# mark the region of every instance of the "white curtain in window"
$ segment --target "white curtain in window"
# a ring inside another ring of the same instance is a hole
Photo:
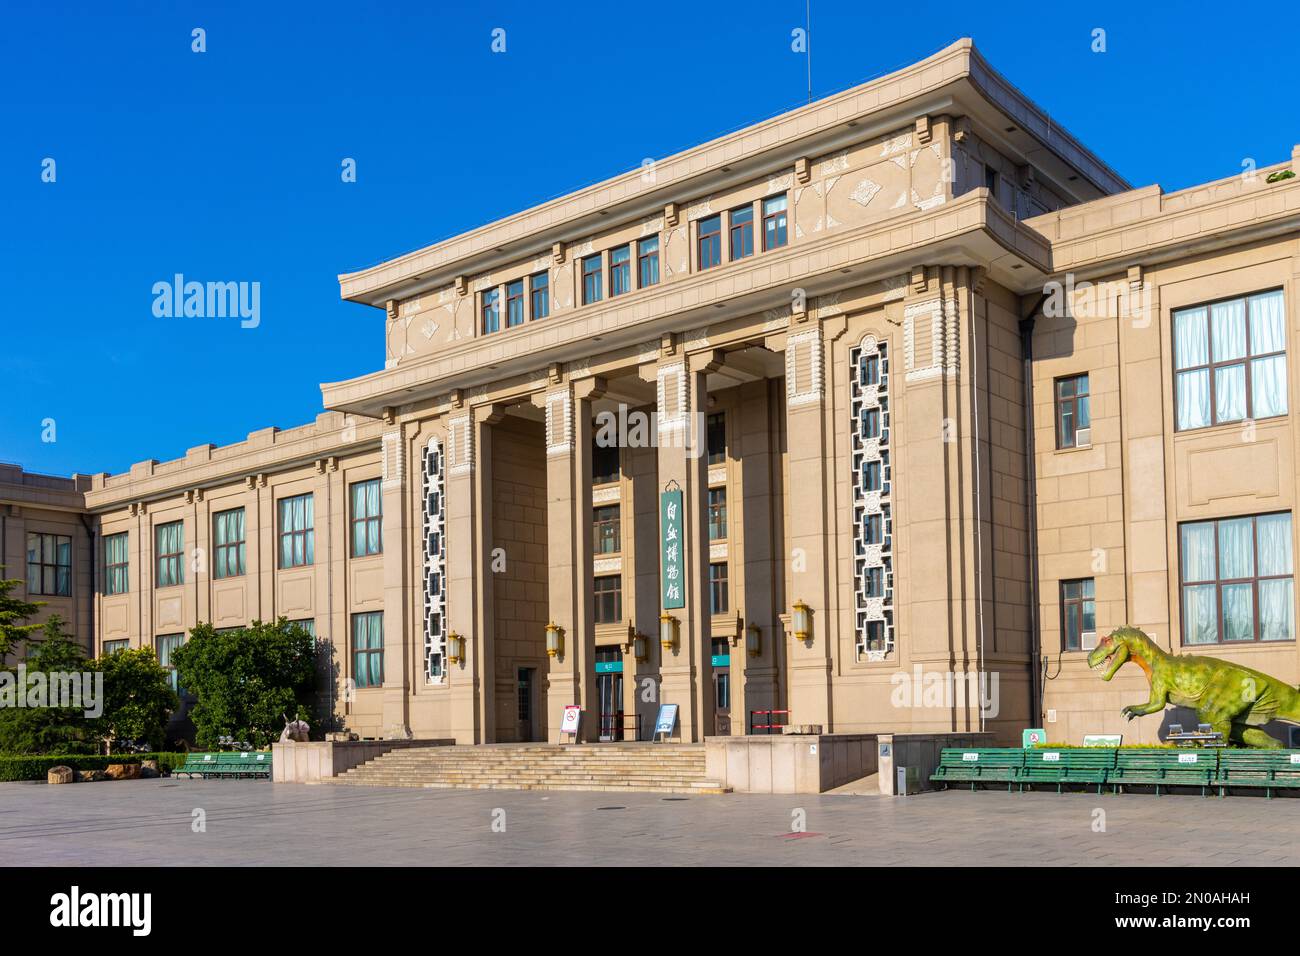
[[[1215,422],[1237,421],[1244,418],[1246,413],[1245,364],[1228,365],[1215,368]]]
[[[1249,584],[1222,585],[1223,631],[1224,642],[1235,641],[1248,641],[1254,638],[1253,598],[1253,587]]]
[[[1246,307],[1243,299],[1214,304],[1211,308],[1211,322],[1213,345],[1213,358],[1216,363],[1242,358],[1246,355]]]
[[[1283,351],[1285,347],[1285,327],[1284,304],[1281,289],[1272,292],[1251,296],[1249,300],[1250,316],[1251,348],[1252,354],[1256,355]]]
[[[1259,599],[1260,641],[1279,641],[1292,640],[1294,636],[1294,624],[1293,581],[1289,578],[1282,579],[1264,580],[1259,582]]]
[[[1230,580],[1254,577],[1254,544],[1252,534],[1253,519],[1249,518],[1220,521],[1218,526],[1219,564],[1219,579]]]
[[[1253,360],[1251,370],[1252,412],[1255,419],[1284,415],[1287,411],[1287,383],[1285,355],[1277,355],[1267,358]]]
[[[1183,593],[1185,640],[1186,644],[1209,644],[1217,642],[1215,584],[1184,587]]]
[[[1183,582],[1195,582],[1212,581],[1216,578],[1214,525],[1210,521],[1201,523],[1187,524],[1181,526],[1182,578]]]
[[[1183,369],[1209,364],[1207,329],[1207,310],[1203,307],[1176,312],[1174,327],[1176,368]]]
[[[1208,426],[1210,422],[1209,369],[1202,369],[1197,371],[1177,373],[1177,428],[1181,430]]]
[[[1293,574],[1292,522],[1290,513],[1282,513],[1256,517],[1259,576],[1266,577]]]

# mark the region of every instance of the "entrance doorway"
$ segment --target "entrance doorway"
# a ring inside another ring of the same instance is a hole
[[[623,669],[622,650],[618,647],[597,648],[595,665],[599,708],[599,741],[623,741]]]
[[[712,640],[712,653],[711,657],[714,698],[714,734],[721,736],[731,735],[730,664],[730,647],[726,637]]]
[[[530,743],[536,739],[535,714],[535,668],[517,668],[517,694],[518,740]]]

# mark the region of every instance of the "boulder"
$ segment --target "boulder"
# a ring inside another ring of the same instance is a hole
[[[96,770],[82,770],[76,772],[76,779],[80,782],[92,782],[101,781],[107,779],[106,774],[104,770],[94,769]]]
[[[67,766],[61,765],[50,768],[47,773],[47,783],[52,784],[68,784],[74,782],[74,774],[73,769]]]
[[[140,776],[140,764],[129,763],[131,764],[110,764],[105,771],[106,775],[109,779],[119,780],[138,779]]]

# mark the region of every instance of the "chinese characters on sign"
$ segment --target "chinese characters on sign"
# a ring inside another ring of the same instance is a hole
[[[664,609],[684,608],[685,604],[684,589],[685,576],[683,546],[682,493],[679,489],[661,492],[661,566],[662,604]]]

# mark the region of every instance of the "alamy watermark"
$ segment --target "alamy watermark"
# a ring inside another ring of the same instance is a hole
[[[86,718],[99,718],[103,711],[103,673],[86,671],[75,672],[45,671],[28,672],[25,664],[19,664],[16,671],[0,671],[0,708],[64,708],[81,709]]]
[[[186,317],[201,318],[241,318],[241,328],[257,328],[260,324],[260,281],[210,282],[187,281],[183,275],[178,273],[172,279],[155,282],[152,287],[154,316],[160,318]]]
[[[957,673],[950,671],[925,671],[920,664],[914,666],[911,674],[900,672],[892,675],[890,681],[894,686],[890,699],[891,705],[897,708],[932,708],[951,709],[964,706],[969,702],[976,703],[981,713],[988,719],[996,718],[1000,710],[1000,674],[996,672],[975,672]]]

